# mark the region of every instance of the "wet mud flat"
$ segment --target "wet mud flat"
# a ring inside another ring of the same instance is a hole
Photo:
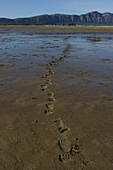
[[[109,33],[92,32],[92,33],[81,32],[61,31],[40,31],[24,29],[15,30],[15,29],[1,28],[0,33],[0,170],[44,170],[48,169],[57,170],[61,169],[64,170],[102,170],[113,170],[113,54],[113,34]]]

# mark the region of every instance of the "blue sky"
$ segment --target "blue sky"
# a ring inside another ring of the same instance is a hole
[[[113,14],[113,0],[0,0],[0,17],[6,17],[10,18],[25,17],[34,16],[42,14],[52,14],[57,13],[74,14],[80,14],[89,12],[93,11],[106,12],[112,12]]]

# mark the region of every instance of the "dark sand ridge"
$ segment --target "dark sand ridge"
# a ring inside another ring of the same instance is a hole
[[[89,80],[92,81],[89,75],[93,76],[94,72],[88,71],[87,72],[82,70],[68,65],[68,58],[70,61],[73,57],[68,54],[67,47],[69,48],[68,36],[66,39],[66,47],[63,51],[63,55],[59,56],[59,58],[49,59],[49,70],[48,67],[48,58],[39,68],[38,73],[33,78],[30,73],[28,78],[16,79],[14,84],[10,81],[14,78],[10,76],[10,72],[3,72],[2,78],[6,79],[6,75],[8,75],[10,82],[7,88],[4,81],[1,87],[3,90],[0,101],[0,111],[1,115],[0,124],[1,128],[0,129],[0,161],[1,169],[5,170],[26,169],[24,170],[33,169],[88,169],[95,170],[106,169],[112,170],[113,160],[112,161],[113,147],[113,136],[112,138],[113,130],[113,123],[113,99],[109,92],[103,91],[102,90],[105,84],[102,84],[101,88],[91,88]],[[47,85],[47,89],[44,89],[39,85]],[[49,102],[55,105],[54,106],[48,105]],[[100,95],[96,92],[100,90]],[[48,114],[44,114],[47,109]],[[15,71],[12,76],[17,74]],[[49,115],[50,110],[53,114]],[[104,76],[97,74],[101,77]],[[99,77],[96,78],[98,81]]]

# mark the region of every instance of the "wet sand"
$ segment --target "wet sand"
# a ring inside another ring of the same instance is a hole
[[[50,33],[46,32],[43,34],[33,30],[18,30],[12,29],[12,30],[1,28],[0,40],[0,125],[0,170],[50,170],[48,169],[56,170],[62,169],[63,170],[113,170],[113,85],[113,58],[112,56],[113,34],[105,33],[90,33],[79,32],[74,34],[71,31],[66,33],[54,31]]]

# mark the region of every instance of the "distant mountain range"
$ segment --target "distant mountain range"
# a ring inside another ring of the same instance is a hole
[[[94,11],[92,12],[80,15],[69,15],[61,14],[45,15],[36,16],[27,18],[20,18],[12,19],[4,18],[0,18],[0,25],[60,25],[65,24],[65,25],[69,24],[71,25],[76,24],[93,25],[113,25],[113,14],[111,13],[100,13],[96,11]]]

